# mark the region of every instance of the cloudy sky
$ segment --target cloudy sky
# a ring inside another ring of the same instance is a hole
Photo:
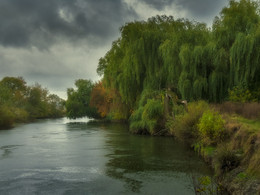
[[[228,4],[228,0],[0,0],[0,79],[6,76],[22,76],[30,86],[36,82],[49,89],[51,93],[55,93],[66,99],[66,89],[73,86],[76,79],[82,78],[97,81],[99,78],[96,73],[99,58],[104,56],[109,49],[113,40],[115,40],[120,36],[119,32],[119,28],[127,22],[138,20],[145,20],[150,17],[157,15],[171,15],[177,18],[186,18],[206,23],[210,26],[215,16],[218,15],[222,8]]]

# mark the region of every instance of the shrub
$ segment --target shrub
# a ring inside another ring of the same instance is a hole
[[[147,102],[147,103],[144,107],[144,108],[143,112],[142,117],[144,120],[155,119],[159,117],[162,117],[163,115],[163,106],[161,101],[153,99],[149,99]]]
[[[257,99],[258,93],[255,93],[244,87],[240,86],[235,86],[233,89],[228,91],[229,93],[229,97],[228,99],[233,102],[243,102],[243,103],[248,102],[255,101],[253,102],[257,101],[258,97]]]
[[[216,155],[214,159],[215,163],[215,168],[217,175],[221,175],[222,174],[230,171],[239,166],[240,162],[240,158],[236,153],[235,151],[230,149],[225,145],[223,145],[217,149],[217,151]]]
[[[28,121],[29,115],[27,111],[23,109],[19,108],[13,108],[12,111],[13,114],[15,118],[16,123],[17,122],[24,122]]]
[[[216,184],[213,179],[208,176],[204,176],[197,178],[197,181],[193,181],[193,182],[195,185],[195,189],[196,193],[194,194],[218,194],[218,189]]]
[[[144,128],[144,123],[142,121],[142,116],[144,109],[144,107],[139,107],[138,109],[134,111],[130,117],[130,131],[134,133],[137,133],[141,131],[145,131]]]
[[[14,122],[15,118],[15,116],[7,106],[0,106],[0,129],[3,128],[8,128],[12,126]]]
[[[199,121],[198,127],[199,133],[202,139],[203,143],[207,145],[214,144],[215,144],[222,141],[225,137],[225,129],[224,127],[225,121],[224,121],[219,113],[208,110],[209,111],[204,112],[202,116]]]
[[[142,132],[148,131],[150,134],[154,134],[163,128],[162,120],[163,116],[163,106],[162,101],[154,99],[148,99],[146,104],[143,107],[139,107],[138,110],[134,111],[130,118],[130,130],[135,133]]]
[[[160,91],[156,91],[149,89],[144,89],[142,93],[140,99],[138,103],[139,107],[141,107],[146,105],[148,100],[151,99],[155,98],[155,97],[160,95]]]
[[[189,103],[188,106],[188,112],[186,112],[182,115],[177,115],[174,121],[172,119],[168,121],[167,126],[170,130],[171,133],[179,139],[189,143],[192,144],[198,136],[197,123],[198,125],[199,120],[204,112],[209,109],[209,105],[206,102],[202,101],[198,102]]]

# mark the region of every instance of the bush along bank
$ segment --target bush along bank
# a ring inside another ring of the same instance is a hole
[[[190,103],[188,106],[188,111],[178,115],[173,119],[170,117],[166,125],[168,127],[170,134],[188,144],[205,159],[205,161],[211,165],[215,171],[217,182],[231,194],[260,194],[260,120],[251,120],[229,114],[217,112],[222,105],[212,106],[202,101]]]

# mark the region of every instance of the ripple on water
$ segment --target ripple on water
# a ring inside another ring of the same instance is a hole
[[[24,146],[22,145],[4,145],[6,146],[1,146],[0,149],[0,160],[4,159],[9,157],[13,151],[14,150],[21,146]]]
[[[190,175],[185,175],[194,172],[202,176],[210,174],[205,165],[200,163],[199,159],[195,155],[191,155],[183,146],[175,142],[171,139],[165,138],[142,136],[131,136],[127,131],[127,127],[120,125],[98,124],[88,124],[84,122],[78,122],[66,120],[57,120],[43,121],[18,127],[6,134],[0,134],[0,159],[9,158],[0,162],[0,194],[131,194],[135,193],[146,194],[195,194],[191,187],[192,183]],[[24,145],[15,145],[16,143],[25,144]]]

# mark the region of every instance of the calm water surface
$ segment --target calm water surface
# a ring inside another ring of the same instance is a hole
[[[30,124],[20,125],[13,129],[0,131],[0,194],[182,194],[194,194],[192,178],[199,177],[212,174],[208,167],[199,159],[199,157],[180,143],[176,142],[173,138],[141,136],[128,134],[127,126],[116,124],[95,124],[87,123],[88,119],[84,119],[76,121],[65,119],[43,120]]]

